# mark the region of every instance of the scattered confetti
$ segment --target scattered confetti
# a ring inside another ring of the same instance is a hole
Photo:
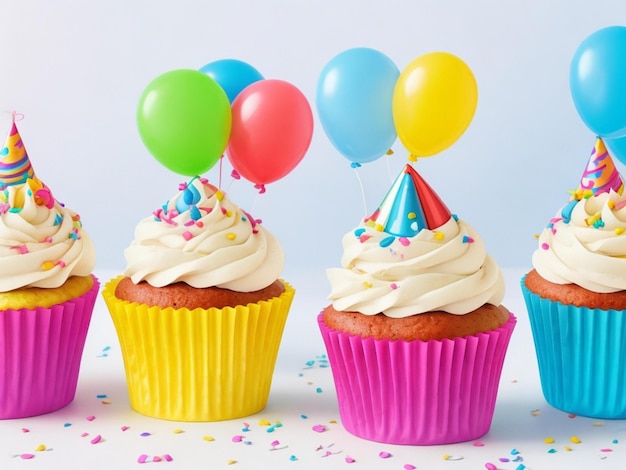
[[[208,435],[204,435],[206,436],[203,436],[203,440],[211,442],[215,440],[213,436]]]
[[[46,446],[43,444],[38,445],[35,449],[35,451],[44,451],[46,450]]]
[[[579,438],[576,436],[571,436],[569,441],[575,444],[580,444],[581,442],[580,438]]]
[[[478,447],[483,447],[485,444],[479,441],[473,443],[473,446]]]
[[[390,453],[385,451],[381,451],[380,453],[379,451],[379,457],[385,459],[389,458],[393,455]]]
[[[566,445],[565,447],[564,445],[564,450],[567,451],[568,451],[568,452],[573,450],[570,446]]]
[[[102,436],[98,434],[89,442],[92,444],[96,444],[101,442],[102,440]]]
[[[613,450],[609,448],[603,448],[599,450],[601,451],[600,452],[606,453],[613,452]]]
[[[308,419],[308,416],[304,414],[302,414],[299,416],[303,419]]]
[[[446,454],[444,454],[443,459],[444,460],[455,461],[459,461],[464,459],[464,457],[462,456],[457,456]]]
[[[107,398],[107,395],[105,394],[98,394],[97,397],[98,399],[102,399]]]
[[[523,464],[519,464],[516,468],[515,470],[522,470],[526,469],[526,466]]]
[[[497,470],[497,466],[492,463],[489,462],[484,465],[487,470]]]
[[[604,426],[604,423],[602,422],[594,422],[593,425],[595,427],[599,427]]]
[[[20,430],[24,433],[27,433],[31,431],[27,428],[23,428]]]
[[[543,442],[546,444],[551,444],[555,442],[555,439],[550,437],[546,438],[545,438]]]
[[[403,466],[403,470],[414,470],[417,468],[414,465],[410,464],[406,464]]]
[[[570,418],[571,419],[576,418],[577,415],[573,414],[571,414],[571,413],[567,415],[569,419]]]
[[[270,426],[271,424],[271,422],[269,420],[265,419],[261,420],[258,423],[259,426]]]
[[[173,433],[176,434],[184,433],[184,430],[177,428],[173,430]]]
[[[142,437],[146,437],[151,436],[151,433],[147,432],[144,432],[139,435]]]
[[[294,455],[290,455],[289,460],[291,461],[295,461],[299,459]]]
[[[68,422],[69,423],[64,423],[63,427],[64,425],[64,427],[68,427],[72,426],[72,424]]]
[[[547,451],[547,452],[551,454],[558,452],[555,450],[557,449],[552,448]]]
[[[511,455],[518,455],[519,453],[519,451],[515,448],[513,448],[510,452]]]
[[[536,410],[533,410],[529,413],[533,416],[539,416],[541,412],[540,411],[539,409],[534,409]]]
[[[611,442],[614,444],[618,444],[619,443],[618,439],[615,439]]]
[[[29,453],[22,453],[21,455],[20,453],[20,458],[25,460],[32,459],[35,457],[35,454]]]
[[[351,464],[349,463],[353,463],[357,461],[353,458],[349,456],[346,456],[345,461],[345,462]]]
[[[95,420],[95,416],[91,415],[92,416],[87,416],[86,419],[87,421],[91,421]]]
[[[322,388],[318,387],[316,389],[316,393],[322,393]]]
[[[325,432],[327,430],[326,426],[325,426],[321,424],[317,424],[312,427],[312,430],[319,433]]]
[[[240,435],[236,435],[231,438],[232,442],[242,442],[244,438],[245,437]]]
[[[227,463],[228,465],[232,465],[236,463],[237,463],[237,461],[232,459],[230,460],[228,460]]]
[[[129,429],[129,428],[130,427],[125,425],[120,427],[121,431],[123,431],[123,432]]]

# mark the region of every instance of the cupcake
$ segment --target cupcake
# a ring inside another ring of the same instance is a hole
[[[358,437],[391,444],[425,445],[454,443],[478,438],[488,432],[491,424],[503,361],[517,319],[501,304],[505,288],[502,273],[493,259],[487,255],[482,240],[472,227],[452,214],[436,194],[410,165],[405,165],[378,209],[357,228],[344,236],[341,267],[327,270],[331,287],[330,304],[318,315],[318,322],[328,354],[336,388],[341,421],[346,430]]]
[[[0,296],[0,340],[3,344],[0,350],[0,419],[22,418],[46,414],[63,408],[74,400],[83,350],[99,285],[98,280],[91,274],[95,264],[95,250],[92,240],[82,228],[80,216],[54,199],[51,191],[35,174],[14,121],[0,154]]]
[[[136,227],[134,240],[125,252],[127,267],[124,273],[106,283],[103,294],[117,332],[123,357],[131,407],[139,413],[157,418],[181,421],[215,421],[239,418],[259,412],[266,406],[279,346],[294,292],[293,287],[279,277],[284,263],[283,251],[275,237],[256,219],[232,203],[223,192],[202,178],[195,178],[181,185],[177,194]]]
[[[521,286],[528,312],[537,356],[542,389],[545,399],[551,406],[568,413],[597,418],[626,418],[626,358],[624,351],[626,340],[626,201],[623,180],[602,140],[598,138],[578,187],[570,199],[549,222],[539,237],[538,246],[532,256],[532,269],[522,279]]]

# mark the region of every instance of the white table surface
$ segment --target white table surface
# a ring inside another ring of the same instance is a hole
[[[0,421],[0,469],[61,469],[66,468],[107,469],[147,468],[180,469],[318,468],[435,469],[484,469],[490,463],[502,470],[579,468],[626,469],[626,421],[573,417],[549,407],[542,396],[530,329],[519,286],[522,269],[505,269],[508,290],[504,303],[518,318],[503,370],[498,399],[490,432],[479,440],[460,444],[424,447],[387,445],[368,441],[350,435],[341,427],[330,368],[325,366],[323,344],[314,318],[324,305],[328,288],[323,274],[302,273],[288,279],[296,288],[297,292],[282,342],[268,404],[265,410],[248,418],[214,423],[191,423],[167,421],[142,416],[130,408],[119,347],[113,325],[100,296],[97,303],[86,344],[76,397],[73,403],[58,412],[34,418]],[[117,273],[95,272],[104,281]],[[148,456],[143,466],[137,461],[142,454]],[[312,429],[318,425],[324,425],[324,433]],[[100,443],[91,443],[99,435]],[[30,459],[22,458],[27,454],[34,454]]]

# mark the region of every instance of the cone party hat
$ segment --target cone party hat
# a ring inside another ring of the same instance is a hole
[[[400,173],[376,211],[368,218],[380,230],[398,237],[413,237],[423,229],[434,230],[448,221],[452,214],[435,192],[417,172],[411,165],[407,164]]]
[[[601,138],[597,138],[585,170],[582,176],[578,187],[575,193],[576,199],[580,199],[585,196],[585,193],[590,191],[592,195],[600,194],[612,190],[622,195],[624,184],[621,176],[617,170],[611,156],[607,150]]]
[[[0,187],[21,184],[25,183],[29,178],[34,180],[35,174],[15,122],[13,122],[12,126],[7,136],[4,147],[0,151]]]

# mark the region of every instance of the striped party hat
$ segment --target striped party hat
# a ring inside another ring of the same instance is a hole
[[[25,183],[29,179],[35,179],[34,172],[24,145],[14,121],[6,139],[4,147],[0,151],[0,187]]]
[[[598,137],[596,141],[585,170],[582,176],[578,187],[575,193],[575,199],[581,199],[587,195],[597,195],[612,190],[622,195],[624,183],[620,174],[617,170],[611,156],[607,150],[602,139]]]
[[[392,235],[399,237],[413,237],[423,229],[434,230],[447,222],[451,217],[451,213],[435,192],[417,172],[411,165],[407,164],[396,179],[378,209],[367,219],[373,222],[378,229]]]

